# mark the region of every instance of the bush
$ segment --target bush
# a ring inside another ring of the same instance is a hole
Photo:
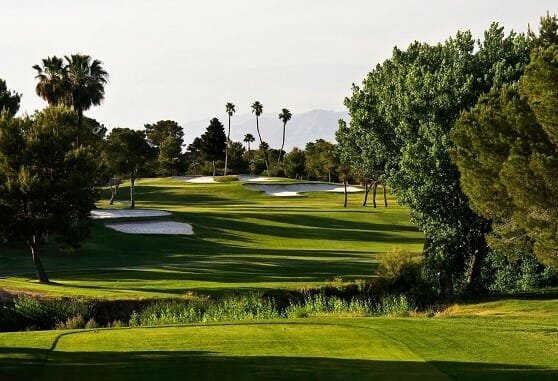
[[[81,299],[66,298],[58,299],[40,299],[25,295],[19,295],[14,300],[14,311],[21,315],[26,321],[27,326],[33,326],[42,329],[51,329],[56,327],[60,324],[65,324],[71,319],[80,316],[84,319],[89,319],[92,308],[91,304]]]
[[[238,321],[247,320],[256,320],[271,319],[281,317],[278,312],[272,299],[266,298],[260,293],[224,297],[218,300],[204,299],[162,301],[151,304],[142,311],[138,313],[134,312],[131,317],[129,323],[130,326],[146,326],[189,323],[198,322]]]
[[[422,273],[423,265],[423,255],[398,248],[394,248],[391,252],[387,253],[382,257],[377,270],[378,277],[374,279],[371,285],[371,292],[380,299],[394,295],[405,294],[411,299],[416,301],[417,305],[421,307],[425,307],[433,303],[437,296],[435,287],[423,277]]]
[[[509,293],[529,291],[547,287],[552,287],[558,284],[558,275],[554,269],[550,267],[545,267],[537,262],[536,258],[532,256],[518,253],[517,257],[511,259],[496,251],[491,251],[486,258],[486,264],[483,270],[483,281],[486,288],[490,291],[498,293]]]
[[[406,297],[403,293],[399,295],[388,295],[383,298],[378,305],[376,312],[381,315],[392,316],[408,316],[411,312],[415,312],[416,310],[413,302]]]
[[[214,176],[213,178],[215,182],[223,183],[228,182],[240,181],[239,180],[237,176],[230,175],[226,175],[228,176]]]

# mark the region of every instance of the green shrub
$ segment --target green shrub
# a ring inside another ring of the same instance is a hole
[[[85,321],[82,315],[77,315],[67,319],[65,322],[59,322],[55,325],[56,329],[80,329],[85,327]]]
[[[34,326],[40,329],[51,329],[56,327],[61,323],[65,324],[70,319],[80,315],[84,319],[89,319],[92,308],[91,304],[81,299],[68,298],[56,299],[42,299],[36,298],[26,295],[19,295],[14,300],[14,311],[20,314],[27,322],[28,326]]]
[[[207,299],[159,301],[148,306],[139,313],[133,312],[129,322],[129,326],[146,326],[189,323],[198,322],[208,322],[254,320],[271,319],[281,317],[278,312],[272,299],[265,298],[261,293],[231,296],[215,300]]]
[[[523,254],[519,254],[514,258],[511,259],[500,253],[492,250],[487,256],[485,265],[483,269],[483,281],[487,290],[497,293],[510,293],[528,291],[554,286],[558,284],[558,276],[553,268],[541,266],[533,256]]]
[[[381,315],[392,316],[408,316],[412,312],[416,312],[416,309],[413,302],[407,298],[407,296],[403,294],[398,295],[388,295],[382,298],[379,304],[378,304],[376,312]]]
[[[377,270],[378,277],[371,282],[370,291],[375,297],[381,299],[387,296],[404,294],[411,299],[416,301],[418,307],[424,308],[433,303],[437,299],[436,291],[436,287],[425,278],[422,273],[423,263],[423,255],[398,248],[394,248],[391,252],[387,253],[382,257]]]
[[[239,180],[237,176],[229,175],[226,176],[214,176],[213,178],[215,182],[223,183],[226,182],[230,182],[239,181]]]

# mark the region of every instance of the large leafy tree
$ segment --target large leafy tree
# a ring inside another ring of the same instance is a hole
[[[263,112],[263,106],[260,101],[256,101],[252,104],[251,109],[252,107],[252,113],[254,113],[256,117],[256,122],[257,132],[260,142],[260,147],[263,146],[264,141],[262,139],[259,127],[259,118]],[[263,156],[264,161],[266,168],[268,176],[269,174],[269,166],[266,152],[264,149]]]
[[[163,175],[168,175],[177,174],[182,163],[181,156],[182,152],[184,132],[182,127],[176,122],[171,120],[162,120],[152,124],[145,124],[145,132],[147,141],[157,152],[158,164],[157,162],[158,172]]]
[[[337,170],[340,164],[336,151],[335,145],[322,139],[319,139],[314,142],[307,143],[305,149],[305,168],[309,177],[313,179],[331,182],[337,177]]]
[[[0,112],[6,109],[10,116],[14,116],[19,109],[21,99],[21,95],[13,91],[8,90],[6,83],[3,79],[0,79]]]
[[[377,66],[365,79],[361,88],[354,85],[352,96],[344,101],[351,114],[351,123],[340,144],[351,144],[357,147],[346,155],[360,161],[360,172],[376,172],[382,174],[397,194],[399,201],[409,206],[413,220],[425,234],[425,254],[428,273],[440,280],[440,290],[445,293],[453,289],[452,280],[461,280],[467,274],[465,285],[473,292],[477,285],[483,260],[488,250],[484,236],[490,229],[489,222],[474,212],[460,186],[458,168],[451,162],[449,153],[453,146],[449,134],[461,112],[474,105],[481,94],[487,92],[491,87],[514,81],[520,76],[528,59],[528,45],[525,38],[512,33],[506,36],[500,26],[493,24],[485,33],[483,41],[476,46],[469,32],[460,32],[442,44],[434,45],[414,42],[405,51],[395,48],[392,58]]]
[[[36,89],[37,94],[47,101],[51,105],[64,104],[70,106],[77,112],[78,118],[76,138],[76,142],[79,146],[79,136],[83,123],[83,113],[88,110],[91,106],[100,105],[104,98],[104,88],[108,80],[108,74],[102,66],[102,62],[87,55],[79,54],[75,54],[62,58],[55,56],[42,59],[42,66],[38,65],[32,66],[37,72],[36,78],[38,82]]]
[[[290,111],[288,109],[284,108],[283,108],[281,112],[278,116],[279,118],[283,123],[282,144],[279,152],[277,164],[278,168],[281,160],[281,156],[283,152],[284,145],[285,139],[285,134],[286,126],[287,122],[291,119],[292,115]]]
[[[225,177],[227,175],[228,165],[228,157],[229,145],[231,144],[230,137],[231,116],[235,113],[235,106],[232,102],[227,102],[225,106],[225,109],[228,116],[228,123],[227,140],[227,144],[225,150],[225,162],[224,173]]]
[[[201,137],[201,150],[204,158],[212,163],[213,175],[214,177],[216,174],[216,161],[224,158],[226,143],[227,138],[225,134],[224,127],[218,118],[212,118],[205,132]]]
[[[42,283],[49,283],[40,255],[41,242],[49,235],[55,235],[60,241],[76,246],[88,231],[88,216],[94,205],[94,182],[97,166],[91,149],[87,147],[76,147],[72,144],[78,117],[73,110],[61,106],[48,108],[35,114],[33,118],[14,118],[4,112],[0,117],[0,235],[7,239],[24,239],[30,248],[38,279]]]
[[[107,138],[104,155],[106,166],[115,174],[124,176],[130,178],[130,207],[135,208],[135,182],[142,173],[146,165],[155,155],[155,151],[147,142],[144,131],[132,130],[128,128],[114,128]]]
[[[489,238],[490,245],[513,259],[524,253],[533,253],[541,262],[558,267],[558,120],[556,116],[558,80],[558,45],[551,44],[546,47],[542,44],[537,46],[532,55],[530,64],[518,83],[493,89],[489,94],[481,98],[475,107],[461,116],[452,134],[452,138],[456,145],[453,157],[462,174],[461,183],[475,210],[486,218],[491,220],[494,231]],[[551,33],[540,33],[552,42]],[[550,24],[541,23],[541,29]]]
[[[298,179],[303,178],[305,171],[305,155],[304,151],[300,149],[295,147],[290,152],[285,155],[284,160],[284,171],[286,176],[292,178]]]

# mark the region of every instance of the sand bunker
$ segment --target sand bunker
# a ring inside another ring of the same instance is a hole
[[[116,223],[106,224],[106,226],[120,232],[134,234],[155,234],[178,235],[192,235],[193,231],[192,226],[189,224],[171,221],[137,221],[139,222]]]
[[[210,183],[214,183],[216,182],[212,176],[174,176],[173,178],[176,180],[181,181],[185,181],[191,183],[200,183],[205,184]]]
[[[196,183],[205,184],[214,183],[216,182],[213,176],[174,176],[173,178],[179,181],[183,181],[191,183]],[[282,180],[279,178],[273,178],[260,176],[246,175],[238,175],[236,176],[240,181],[247,182],[264,182]]]
[[[239,180],[239,181],[256,182],[262,182],[275,181],[282,180],[279,178],[273,178],[260,176],[250,175],[239,175],[237,176]]]
[[[151,217],[166,216],[171,214],[165,211],[160,210],[144,209],[93,209],[90,214],[93,219],[125,218],[144,217]]]
[[[340,185],[326,184],[309,184],[245,184],[245,186],[251,189],[262,191],[269,195],[274,196],[288,197],[291,196],[300,196],[300,193],[317,192],[331,192],[344,193],[344,186]],[[348,185],[347,192],[360,192],[362,189]]]

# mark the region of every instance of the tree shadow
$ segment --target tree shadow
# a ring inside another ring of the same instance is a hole
[[[0,348],[0,381],[21,379],[47,381],[52,380],[244,380],[426,380],[432,381],[441,380],[488,380],[525,381],[532,380],[543,381],[557,380],[558,370],[543,367],[515,364],[502,364],[471,362],[433,361],[429,362],[372,360],[323,357],[249,356],[227,356],[219,353],[206,351],[196,351],[76,352],[55,351],[27,348]]]

